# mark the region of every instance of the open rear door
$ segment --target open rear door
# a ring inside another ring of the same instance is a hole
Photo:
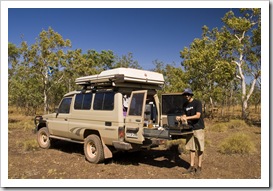
[[[142,144],[144,140],[143,133],[142,135],[144,123],[144,113],[147,95],[147,90],[142,90],[140,91],[133,91],[131,94],[130,101],[125,122],[125,140],[132,143]]]

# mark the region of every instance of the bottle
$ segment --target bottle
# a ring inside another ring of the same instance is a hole
[[[148,124],[148,128],[153,128],[153,121],[151,120],[149,120]]]

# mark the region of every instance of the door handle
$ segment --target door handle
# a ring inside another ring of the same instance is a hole
[[[137,122],[141,122],[141,120],[139,119],[134,120]]]
[[[67,121],[67,118],[64,118],[65,121]]]

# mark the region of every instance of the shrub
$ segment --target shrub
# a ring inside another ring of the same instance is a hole
[[[233,135],[232,135],[227,138],[222,142],[221,142],[219,147],[219,151],[224,154],[248,154],[253,153],[256,151],[254,143],[250,140],[252,139],[247,135],[242,133],[237,133]]]
[[[22,146],[22,147],[24,151],[30,151],[37,150],[39,147],[36,140],[34,139],[29,139],[31,140],[27,140],[19,144]]]
[[[232,120],[228,123],[228,127],[232,129],[235,129],[238,128],[236,129],[241,128],[247,128],[248,127],[247,123],[243,120]]]
[[[228,123],[217,123],[209,127],[210,130],[214,132],[223,132],[227,131],[228,127]]]
[[[34,128],[33,117],[27,116],[22,115],[18,113],[13,113],[8,116],[8,127],[9,129],[22,128],[25,130],[23,131],[29,130]]]
[[[228,122],[217,123],[213,125],[210,126],[209,129],[214,132],[224,132],[228,130],[229,129],[239,129],[248,128],[248,126],[246,122],[242,120],[232,120]]]

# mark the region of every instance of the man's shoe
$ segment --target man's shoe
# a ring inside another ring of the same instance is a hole
[[[198,166],[195,173],[198,175],[202,174],[201,173],[201,167]]]
[[[182,174],[191,174],[195,173],[196,169],[195,170],[194,166],[190,166],[187,170],[187,171]]]

